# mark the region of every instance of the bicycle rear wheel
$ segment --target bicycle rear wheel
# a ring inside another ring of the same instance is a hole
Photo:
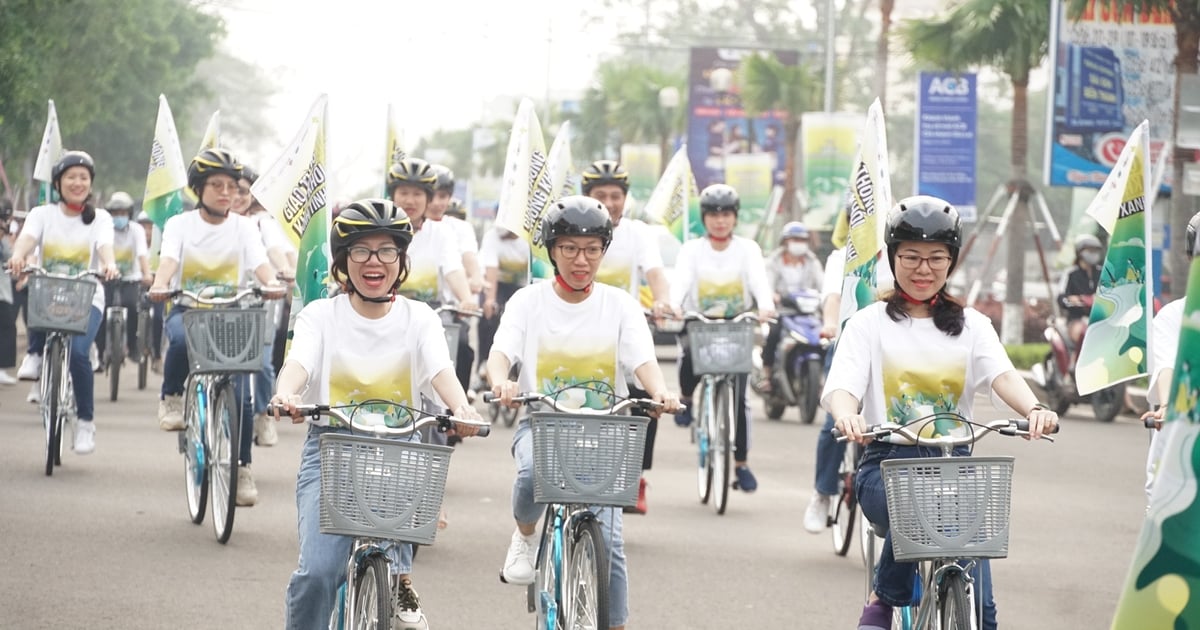
[[[712,422],[710,429],[712,457],[712,488],[714,493],[712,506],[718,515],[723,515],[726,509],[730,485],[731,461],[732,457],[730,439],[732,424],[735,418],[735,400],[732,380],[726,379],[718,386],[715,395],[714,413],[709,416]]]
[[[55,465],[61,465],[62,437],[64,426],[63,409],[60,408],[60,395],[64,382],[63,376],[64,366],[62,361],[63,349],[63,340],[56,335],[49,336],[43,352],[42,394],[41,408],[46,435],[46,455],[45,476],[52,476]]]
[[[149,311],[139,311],[136,337],[137,341],[136,355],[137,359],[137,389],[143,391],[146,387],[151,353],[149,336],[151,323]]]
[[[388,560],[383,554],[377,553],[365,558],[359,565],[353,586],[354,600],[351,623],[343,626],[355,630],[390,630],[393,612]]]
[[[856,449],[846,448],[838,472],[838,493],[834,498],[833,508],[829,520],[832,533],[833,549],[838,556],[846,556],[853,542],[858,509],[856,496],[854,490],[855,469],[856,461],[855,454]]]
[[[209,482],[209,473],[206,459],[207,451],[204,438],[209,417],[207,405],[203,396],[199,392],[203,390],[197,385],[191,384],[185,405],[185,430],[179,433],[179,448],[184,457],[185,471],[185,488],[189,517],[194,524],[200,524],[203,520],[206,512]]]
[[[713,486],[713,463],[712,442],[709,429],[712,425],[710,418],[713,412],[712,405],[708,404],[709,398],[709,385],[703,384],[699,398],[700,404],[693,415],[692,430],[693,443],[697,444],[698,454],[697,485],[698,495],[701,503],[706,504],[710,500]]]
[[[208,456],[213,509],[213,520],[214,532],[218,541],[223,544],[227,542],[232,532],[236,503],[238,460],[241,424],[240,419],[240,408],[232,383],[227,381],[220,385],[210,407],[208,427]]]
[[[124,315],[120,313],[110,313],[106,325],[108,363],[107,368],[109,381],[110,401],[114,401],[118,399],[120,372],[124,359],[124,341],[126,324]]]
[[[941,630],[971,630],[971,602],[963,572],[957,571],[950,571],[945,574],[939,587],[939,617]]]
[[[609,563],[600,523],[594,517],[586,517],[576,524],[564,592],[567,603],[565,630],[606,630],[609,626],[608,616],[609,596],[608,589]]]

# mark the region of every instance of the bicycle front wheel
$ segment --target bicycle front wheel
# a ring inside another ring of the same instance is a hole
[[[377,553],[367,557],[359,565],[353,589],[354,598],[351,622],[342,626],[356,630],[390,630],[393,613],[389,573],[389,565],[386,556]]]
[[[125,320],[122,315],[111,315],[107,322],[107,342],[108,364],[107,368],[109,381],[110,401],[116,401],[118,397],[121,366],[124,361],[124,352]]]
[[[851,547],[857,518],[857,500],[854,490],[854,485],[856,458],[856,449],[846,448],[838,473],[838,494],[833,498],[834,504],[829,524],[832,532],[833,549],[838,556],[845,556]]]
[[[146,388],[151,351],[150,350],[149,332],[151,324],[150,317],[148,313],[139,312],[137,331],[137,347],[136,351],[137,361],[137,386],[138,390],[143,390]]]
[[[593,518],[587,518],[576,524],[570,557],[568,577],[564,589],[564,594],[568,599],[565,629],[572,630],[606,630],[609,626],[608,616],[609,597],[608,588],[609,564],[600,523]]]
[[[204,434],[208,411],[195,391],[195,386],[191,386],[185,406],[185,430],[179,434],[180,450],[184,457],[185,471],[185,492],[190,520],[195,524],[200,524],[203,520],[206,512],[209,481]]]
[[[61,465],[62,436],[64,427],[63,410],[60,405],[61,390],[64,384],[63,372],[65,367],[61,358],[64,352],[62,339],[55,334],[48,339],[43,352],[44,360],[41,388],[41,408],[46,435],[46,453],[45,476],[52,476],[55,465]]]
[[[223,544],[227,542],[232,532],[236,502],[238,459],[241,424],[239,415],[240,409],[232,383],[225,382],[219,388],[210,406],[208,440],[208,456],[212,494],[214,531],[218,542]]]
[[[958,571],[952,571],[945,574],[939,588],[939,616],[941,630],[971,630],[971,604],[964,575]]]
[[[702,504],[708,503],[712,494],[713,480],[713,456],[711,448],[712,444],[710,429],[712,425],[710,418],[713,412],[711,405],[707,404],[708,396],[708,385],[703,385],[700,397],[700,404],[693,414],[692,433],[693,442],[697,445],[698,454],[697,485],[698,496]]]
[[[735,417],[735,397],[733,393],[733,383],[731,379],[722,382],[717,388],[714,413],[709,416],[713,424],[710,428],[712,457],[712,486],[714,495],[712,506],[718,515],[723,515],[726,509],[730,484],[731,462],[732,457],[730,440],[732,427]]]

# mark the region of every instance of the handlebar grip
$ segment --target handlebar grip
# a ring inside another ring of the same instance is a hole
[[[1152,417],[1143,420],[1144,427],[1147,429],[1158,429],[1158,421]]]
[[[489,437],[491,428],[489,424],[489,426],[484,426],[478,427],[478,431],[477,436],[482,438]]]
[[[1028,420],[1020,419],[1014,422],[1014,427],[1019,431],[1029,431],[1029,424]],[[1059,432],[1061,428],[1061,423],[1055,425],[1054,429],[1049,433],[1054,434]]]
[[[483,402],[487,403],[491,403],[496,401],[499,399],[493,394],[495,393],[488,391],[490,392],[484,392],[482,398]]]

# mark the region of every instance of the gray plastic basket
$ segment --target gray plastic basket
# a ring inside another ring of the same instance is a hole
[[[80,279],[66,278],[48,275],[35,275],[30,278],[29,287],[28,323],[30,329],[42,331],[58,332],[75,335],[87,333],[93,298],[98,285],[92,279]]]
[[[1004,558],[1008,553],[1011,495],[1014,457],[941,457],[885,460],[880,464],[887,501],[895,560],[906,561],[939,558]]]
[[[642,469],[643,452],[649,418],[638,416],[589,416],[560,413],[538,412],[531,415],[534,463],[534,500],[538,503],[547,503],[622,506],[636,505]]]
[[[237,309],[227,308],[223,309],[190,309],[182,314],[191,371],[195,373],[220,372],[258,372],[262,367],[266,323],[265,310],[260,308]]]
[[[694,374],[749,374],[753,368],[752,354],[754,346],[755,323],[749,321],[737,322],[702,322],[696,321],[688,324],[686,329]]]
[[[320,435],[321,478],[320,528],[322,533],[392,540],[431,545],[435,538],[452,449],[444,446],[333,433]]]

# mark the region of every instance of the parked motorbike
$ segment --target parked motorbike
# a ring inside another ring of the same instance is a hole
[[[782,327],[774,364],[771,370],[771,390],[757,392],[763,397],[768,419],[779,420],[789,406],[799,406],[802,423],[811,424],[817,415],[823,382],[825,357],[830,341],[821,336],[820,294],[814,291],[805,290],[785,297],[780,305],[779,320]]]
[[[1048,323],[1044,335],[1050,346],[1050,350],[1042,362],[1031,367],[1032,379],[1046,392],[1047,405],[1059,415],[1064,415],[1072,404],[1090,404],[1096,419],[1102,422],[1112,422],[1124,408],[1125,384],[1120,383],[1084,396],[1079,394],[1074,375],[1077,350],[1071,343],[1064,318],[1054,316]]]

